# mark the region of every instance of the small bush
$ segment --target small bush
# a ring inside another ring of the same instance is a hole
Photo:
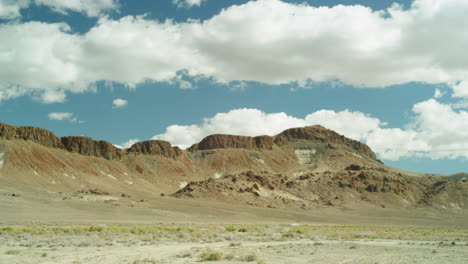
[[[202,261],[218,261],[223,259],[223,253],[215,251],[209,251],[202,253],[201,258]]]
[[[7,255],[18,255],[22,252],[19,250],[8,250],[4,253]]]
[[[256,261],[258,258],[256,254],[255,253],[251,253],[247,255],[242,258],[244,261],[251,262]]]
[[[158,264],[158,261],[154,259],[150,259],[146,258],[147,259],[137,260],[133,261],[132,264]]]
[[[90,226],[88,230],[90,232],[99,232],[103,231],[104,228],[100,226]]]

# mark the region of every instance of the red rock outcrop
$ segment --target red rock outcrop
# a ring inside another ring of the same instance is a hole
[[[241,148],[251,150],[272,149],[274,142],[273,137],[265,136],[254,137],[242,136],[227,135],[221,134],[215,134],[204,138],[198,145],[197,150],[203,150],[233,148]]]
[[[311,126],[299,128],[294,128],[286,130],[279,134],[275,138],[275,143],[280,146],[288,143],[300,140],[305,140],[318,143],[335,144],[345,146],[355,151],[360,154],[368,157],[372,159],[376,160],[376,156],[374,152],[366,145],[358,141],[350,139],[331,130],[325,128],[319,125],[314,125],[316,126]]]
[[[151,140],[149,141],[139,142],[131,146],[127,151],[134,153],[139,153],[153,155],[157,155],[165,157],[174,159],[182,155],[182,150],[177,147],[172,147],[170,143],[165,141],[157,140]]]

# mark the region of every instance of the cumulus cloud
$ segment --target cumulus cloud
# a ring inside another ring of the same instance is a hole
[[[33,0],[38,5],[43,5],[47,6],[51,8],[55,11],[66,15],[68,11],[73,11],[83,13],[90,17],[96,17],[101,15],[111,10],[118,10],[118,4],[116,0],[65,0],[67,1],[59,0]]]
[[[73,113],[67,112],[53,112],[49,114],[48,117],[51,120],[60,120],[58,121],[66,120],[73,123],[80,123],[83,121],[78,120]]]
[[[202,2],[206,1],[207,0],[172,0],[172,3],[178,7],[179,8],[184,8],[182,7],[189,8],[190,8],[194,6],[200,6]]]
[[[434,159],[445,159],[468,158],[468,112],[456,110],[449,105],[443,104],[433,99],[413,105],[413,121],[409,123],[403,128],[388,128],[386,123],[381,121],[377,118],[362,113],[347,110],[339,112],[328,110],[322,110],[311,113],[304,118],[298,118],[282,113],[265,113],[256,109],[242,109],[232,110],[226,113],[219,113],[212,117],[203,119],[201,124],[185,125],[174,125],[167,127],[165,133],[153,136],[153,139],[167,140],[178,146],[185,148],[192,144],[200,141],[206,136],[217,133],[253,136],[264,135],[274,135],[288,128],[305,126],[318,124],[333,130],[350,138],[367,143],[382,159],[391,160],[396,160],[406,157],[426,157]]]
[[[134,144],[138,142],[140,142],[140,140],[138,139],[131,139],[119,145],[113,145],[116,146],[118,148],[123,149],[127,149],[129,148]]]
[[[32,4],[48,6],[52,10],[66,15],[68,11],[71,11],[83,13],[90,17],[96,17],[101,15],[111,10],[118,10],[118,5],[117,1],[113,0],[65,0],[67,1],[59,0],[0,0],[0,19],[12,19],[16,18],[21,17],[20,10],[28,7]]]
[[[20,11],[23,8],[25,8],[29,6],[30,2],[30,0],[0,0],[0,19],[12,19],[17,18],[21,16]]]
[[[113,100],[112,104],[114,108],[122,108],[128,105],[128,101],[120,98]]]
[[[434,94],[434,98],[440,98],[444,96],[444,92],[438,88],[436,88]]]
[[[149,81],[164,82],[173,82],[181,71],[194,78],[209,78],[221,83],[253,81],[269,84],[302,83],[331,81],[361,87],[383,87],[411,82],[420,82],[432,84],[444,83],[453,87],[455,96],[468,98],[468,54],[464,49],[468,44],[467,27],[468,0],[415,0],[409,9],[404,10],[396,4],[384,11],[374,11],[362,5],[325,7],[313,7],[306,4],[285,3],[279,0],[259,0],[225,8],[220,13],[205,21],[191,20],[179,23],[168,20],[163,22],[150,20],[141,16],[129,16],[116,20],[101,18],[95,26],[82,35],[72,33],[66,24],[49,24],[37,22],[0,24],[0,67],[5,70],[0,73],[0,99],[7,99],[23,95],[31,94],[40,98],[43,93],[60,94],[84,92],[95,89],[95,83],[102,80],[121,83],[130,87]],[[190,88],[188,83],[182,82],[180,88]],[[57,96],[57,101],[64,100],[64,96]]]

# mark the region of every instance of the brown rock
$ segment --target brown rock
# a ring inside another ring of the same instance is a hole
[[[89,156],[103,157],[110,160],[115,159],[121,159],[124,153],[124,151],[114,146],[110,143],[105,141],[95,141],[90,138],[81,136],[73,136],[71,137],[62,137],[61,140],[63,145],[66,150],[84,155]]]
[[[318,125],[314,125],[316,126],[311,126],[299,128],[294,128],[286,130],[279,134],[275,138],[275,143],[278,145],[283,145],[294,141],[301,140],[305,140],[314,142],[319,143],[324,143],[336,145],[342,145],[347,147],[351,149],[364,156],[366,156],[374,160],[377,160],[374,152],[366,145],[358,141],[353,140],[345,137],[333,131]]]
[[[4,123],[0,123],[0,138],[8,140],[25,140],[32,141],[47,147],[63,148],[60,138],[56,137],[51,131],[45,129],[34,127],[18,127],[10,125]]]
[[[215,134],[204,138],[198,145],[198,150],[222,149],[231,148],[240,148],[252,150],[272,149],[274,142],[273,137],[267,136],[252,137],[244,136],[225,135],[221,134]]]
[[[174,159],[182,155],[182,150],[177,147],[172,147],[170,143],[165,141],[157,140],[151,140],[149,141],[139,142],[131,146],[131,148],[127,150],[129,152],[146,154],[151,155],[157,155],[165,157]]]

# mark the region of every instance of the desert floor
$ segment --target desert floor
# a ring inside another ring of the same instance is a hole
[[[346,208],[310,208],[303,210],[274,209],[197,200],[186,200],[167,197],[104,197],[100,196],[74,195],[51,192],[47,193],[31,190],[19,192],[4,186],[0,190],[0,263],[174,263],[360,263],[468,263],[468,213],[463,211],[445,211],[415,208],[396,209],[357,205]]]
[[[71,226],[51,225],[5,226],[1,227],[0,248],[0,263],[203,263],[208,262],[231,263],[407,263],[468,263],[468,229],[458,229],[411,227],[397,227],[333,225],[270,225],[180,224],[156,224],[152,225],[75,225]]]

